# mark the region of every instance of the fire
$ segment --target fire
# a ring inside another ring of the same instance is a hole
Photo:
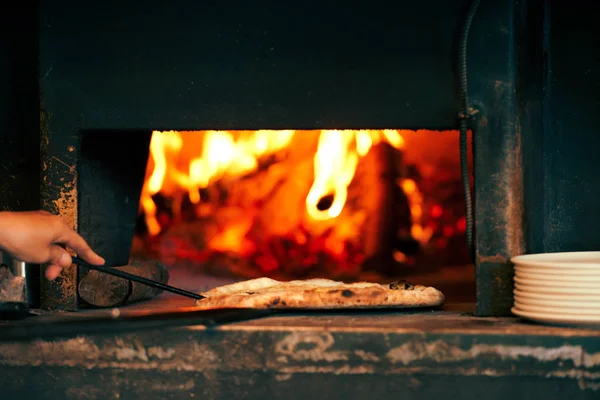
[[[347,190],[354,176],[360,157],[367,155],[371,147],[384,140],[399,150],[403,144],[403,139],[396,130],[386,130],[382,131],[374,130],[322,130],[320,136],[317,150],[314,160],[314,181],[306,200],[307,212],[314,220],[325,220],[335,218],[341,214],[347,198]],[[317,206],[320,200],[326,195],[333,195],[333,204],[325,210],[320,210]]]
[[[186,194],[192,204],[202,203],[201,190],[222,179],[241,177],[256,171],[262,158],[275,155],[289,146],[297,131],[291,130],[223,131],[204,131],[201,144],[197,150],[186,145],[180,131],[154,131],[150,146],[151,159],[147,178],[142,191],[141,202],[149,234],[154,237],[162,231],[157,219],[157,209],[152,196],[161,192],[168,195],[178,192]],[[313,180],[305,200],[307,216],[314,221],[322,221],[334,219],[342,213],[348,196],[348,188],[352,181],[361,158],[365,157],[373,146],[385,142],[397,149],[402,149],[405,143],[399,130],[321,130],[313,162]],[[409,199],[413,221],[412,234],[418,241],[427,241],[432,234],[420,225],[423,199],[414,181],[405,179],[398,182]],[[239,221],[208,244],[213,249],[239,251],[244,233],[249,229],[248,221]],[[186,151],[194,151],[194,156],[182,165],[181,154]],[[319,204],[325,198],[331,199],[330,205],[324,207]]]
[[[399,181],[399,184],[409,200],[411,217],[413,223],[411,227],[411,236],[422,243],[427,243],[433,234],[433,229],[430,227],[423,227],[422,222],[421,224],[423,213],[422,207],[423,201],[423,197],[419,190],[415,181],[411,179],[404,179]]]
[[[159,233],[161,228],[156,218],[156,206],[151,197],[160,192],[167,175],[172,175],[175,180],[180,174],[174,174],[176,171],[169,167],[167,160],[168,155],[179,151],[183,145],[182,140],[178,132],[172,131],[167,132],[154,132],[150,144],[150,151],[154,165],[154,169],[150,177],[146,181],[142,191],[141,204],[145,212],[148,229],[150,233],[154,235]]]
[[[207,131],[204,138],[203,149],[201,157],[192,160],[189,167],[189,180],[190,200],[194,203],[199,202],[198,189],[207,187],[213,180],[221,177],[226,174],[230,176],[241,176],[256,169],[258,165],[257,159],[261,156],[272,154],[286,147],[292,138],[294,131],[290,130],[278,131],[261,130],[253,132],[249,135],[241,136],[238,141],[235,141],[232,134],[226,131]]]
[[[163,189],[165,183],[170,181],[188,192],[190,201],[195,204],[200,203],[199,189],[205,188],[212,182],[224,176],[241,176],[254,170],[257,166],[259,157],[272,154],[286,147],[293,137],[294,130],[259,130],[240,134],[237,142],[229,131],[207,131],[203,139],[201,156],[191,160],[187,175],[178,169],[175,160],[178,154],[182,150],[183,142],[180,132],[172,131],[153,131],[150,147],[150,154],[154,167],[142,190],[141,203],[149,233],[154,236],[160,233],[161,228],[156,218],[156,206],[151,197]],[[167,158],[173,162],[168,163]]]

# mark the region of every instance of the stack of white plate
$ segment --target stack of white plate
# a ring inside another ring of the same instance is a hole
[[[600,252],[572,252],[570,253],[550,253],[515,256],[511,260],[515,266],[515,301],[512,311],[515,315],[538,322],[556,324],[581,325],[600,325]]]

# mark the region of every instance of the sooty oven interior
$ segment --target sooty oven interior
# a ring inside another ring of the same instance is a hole
[[[6,46],[12,60],[6,75],[13,89],[6,99],[3,162],[12,172],[0,171],[10,188],[1,195],[5,209],[45,209],[63,216],[112,265],[128,265],[132,258],[145,268],[156,260],[167,266],[172,281],[198,291],[197,283],[266,276],[284,279],[320,276],[343,280],[407,278],[437,285],[452,299],[475,302],[478,316],[509,316],[512,299],[511,256],[526,252],[597,249],[600,239],[593,227],[599,222],[596,150],[600,143],[595,131],[599,69],[590,49],[598,42],[585,13],[574,15],[564,2],[481,1],[474,15],[471,1],[396,2],[384,1],[359,4],[244,2],[153,4],[42,2],[37,9],[17,8],[3,26],[15,37]],[[88,272],[72,267],[55,282],[40,281],[41,308],[75,310],[89,306],[77,288]],[[465,207],[465,182],[473,199],[473,209]],[[27,159],[15,156],[15,145],[29,152]],[[461,130],[467,143],[459,153]],[[472,232],[473,251],[467,246]]]

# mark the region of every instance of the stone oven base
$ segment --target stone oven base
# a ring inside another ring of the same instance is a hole
[[[118,319],[109,310],[66,314],[45,315],[25,321],[0,324],[0,392],[2,399],[25,398],[50,399],[188,399],[192,398],[307,399],[396,398],[421,400],[454,398],[467,399],[571,398],[576,399],[597,398],[600,387],[600,330],[549,327],[525,323],[513,318],[473,318],[469,306],[449,304],[444,310],[430,311],[335,313],[282,313],[257,316],[242,312],[213,313],[207,317],[182,309],[169,316],[154,314],[151,307],[142,312],[138,307],[124,308]]]

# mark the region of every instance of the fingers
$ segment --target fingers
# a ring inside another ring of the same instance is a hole
[[[48,261],[50,265],[45,269],[45,275],[47,279],[52,280],[56,279],[60,274],[63,268],[69,267],[73,263],[70,255],[65,249],[58,245],[51,245],[49,249]]]
[[[64,225],[58,238],[58,242],[70,248],[76,252],[79,257],[94,265],[104,265],[105,260],[93,251],[85,240],[73,230],[66,225]],[[69,263],[71,260],[70,255],[69,257]]]
[[[55,265],[50,265],[46,268],[45,273],[45,277],[49,280],[53,280],[57,278],[60,274],[62,270],[61,266]]]
[[[49,249],[49,253],[48,264],[55,265],[59,267],[64,268],[71,266],[72,262],[71,256],[65,249],[58,245],[51,245]]]

